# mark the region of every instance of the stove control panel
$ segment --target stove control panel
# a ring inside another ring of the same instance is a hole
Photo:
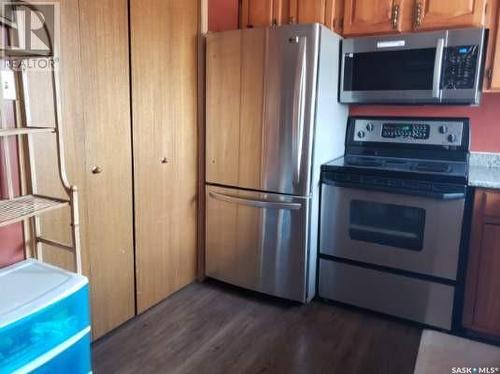
[[[464,123],[458,120],[456,121],[430,120],[426,121],[420,120],[410,121],[412,120],[380,119],[366,119],[356,118],[354,125],[353,140],[359,142],[366,142],[404,144],[441,145],[442,146],[458,146],[462,145],[462,138],[464,134]]]

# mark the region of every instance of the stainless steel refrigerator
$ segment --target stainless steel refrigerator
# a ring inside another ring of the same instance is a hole
[[[343,154],[348,109],[337,101],[338,89],[340,37],[320,24],[248,29],[209,34],[207,38],[206,77],[206,275],[231,284],[283,298],[306,302],[315,295],[317,255],[320,165]]]

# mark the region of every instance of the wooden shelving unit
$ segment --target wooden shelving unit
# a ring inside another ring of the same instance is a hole
[[[6,226],[44,213],[56,209],[69,205],[69,201],[34,195],[27,195],[7,200],[0,200],[0,227]]]
[[[6,128],[2,115],[0,125],[0,141],[4,141],[5,137],[16,136],[26,137],[23,141],[27,145],[26,174],[30,174],[28,180],[28,194],[18,197],[12,197],[6,200],[0,200],[0,228],[18,222],[24,222],[26,227],[30,227],[30,235],[34,248],[30,251],[26,250],[26,258],[32,253],[38,260],[43,261],[42,245],[46,245],[66,249],[74,253],[74,266],[77,273],[82,274],[79,223],[78,190],[75,185],[70,184],[66,172],[64,153],[64,144],[60,87],[58,72],[53,68],[50,69],[51,77],[51,92],[54,108],[54,123],[49,127],[36,127],[28,126],[27,119],[30,111],[25,96],[25,89],[27,85],[27,75],[24,69],[18,70],[12,70],[15,76],[16,92],[15,106],[16,110],[16,128]],[[52,134],[57,144],[58,176],[68,198],[63,199],[55,197],[43,196],[37,193],[36,174],[34,170],[34,156],[33,143],[31,137],[40,134]],[[41,233],[39,216],[47,212],[68,206],[70,207],[71,235],[71,244],[62,243],[42,237]],[[49,31],[46,30],[50,44],[49,53],[25,54],[20,51],[0,50],[0,58],[16,60],[50,58],[54,61],[60,61],[58,52],[53,44]],[[0,27],[6,28],[9,38],[13,37],[9,30],[11,25],[4,23],[0,20]],[[19,2],[19,6],[27,7],[36,10],[37,5]],[[1,97],[3,102],[3,89]],[[13,177],[9,174],[8,179]]]

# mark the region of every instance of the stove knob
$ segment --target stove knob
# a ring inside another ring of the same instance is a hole
[[[450,143],[452,143],[456,141],[457,140],[457,136],[455,134],[451,134],[447,136],[449,137],[447,138]]]
[[[362,131],[358,131],[357,135],[359,139],[363,139],[365,136],[365,132],[361,130]]]
[[[368,123],[366,126],[367,131],[371,132],[372,131],[374,130],[374,125],[372,123]]]
[[[444,134],[448,132],[448,127],[444,125],[442,125],[441,127],[440,125],[439,132],[442,134]]]

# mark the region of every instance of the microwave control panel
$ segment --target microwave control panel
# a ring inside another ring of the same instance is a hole
[[[478,59],[478,46],[458,46],[456,47],[448,47],[445,49],[442,80],[441,85],[441,89],[474,89]]]
[[[360,118],[355,120],[352,136],[354,141],[363,143],[367,142],[376,143],[413,144],[448,146],[458,146],[462,145],[462,138],[464,134],[464,122],[451,120],[449,121],[437,120],[421,121],[423,120],[407,121],[398,120],[370,119]]]

